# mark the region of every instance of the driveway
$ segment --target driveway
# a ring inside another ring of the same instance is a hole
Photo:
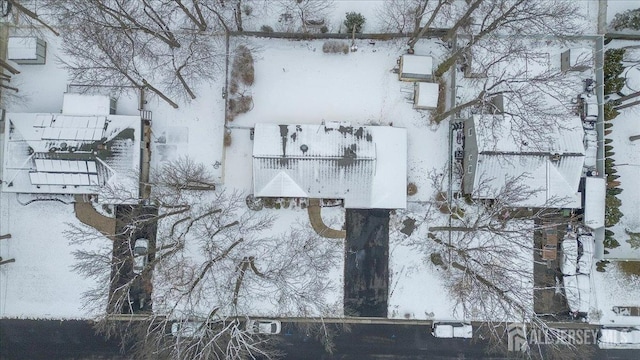
[[[346,226],[344,284],[344,307],[345,315],[369,317],[387,317],[388,291],[389,276],[388,267],[389,243],[389,210],[369,209],[370,210],[346,209]]]

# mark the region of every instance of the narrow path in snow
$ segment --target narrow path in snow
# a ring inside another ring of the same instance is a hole
[[[77,218],[81,222],[96,229],[106,236],[110,236],[115,233],[116,223],[115,218],[109,218],[97,212],[93,207],[91,203],[86,201],[82,195],[76,195],[75,198],[74,210]]]
[[[341,239],[346,237],[346,231],[333,229],[327,226],[324,222],[321,216],[320,199],[309,199],[308,214],[311,225],[315,232],[319,235],[326,238],[332,238],[336,239],[339,238]]]

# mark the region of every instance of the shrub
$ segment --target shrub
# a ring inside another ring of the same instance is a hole
[[[624,67],[622,64],[623,57],[626,49],[609,49],[605,51],[604,62],[604,69],[603,67],[605,81],[612,78],[615,78],[622,74]]]
[[[224,146],[231,146],[232,142],[232,138],[230,132],[229,134],[228,132],[224,134],[224,142],[223,140]]]
[[[235,79],[231,79],[229,84],[229,88],[228,90],[230,94],[236,94],[238,91],[239,87],[238,83]]]
[[[232,79],[239,80],[243,83],[248,86],[252,85],[254,81],[254,60],[249,49],[245,45],[240,45],[236,48],[236,52],[232,66],[232,73],[231,75]]]
[[[253,9],[252,7],[248,5],[244,5],[243,7],[243,11],[246,16],[251,16]]]
[[[329,40],[324,43],[322,49],[324,53],[338,53],[343,52],[341,53],[348,54],[349,52],[349,45],[346,43],[341,41],[333,40]]]
[[[610,227],[618,223],[623,215],[619,209],[621,202],[615,195],[607,194],[605,198],[605,226]]]
[[[621,13],[616,14],[614,18],[611,23],[612,28],[617,31],[624,29],[640,30],[640,8],[638,9],[633,9],[627,10]]]
[[[619,92],[624,88],[625,82],[625,78],[618,77],[616,78],[612,78],[605,81],[604,92],[605,95],[610,94],[618,93]]]
[[[345,19],[344,24],[346,28],[346,33],[352,33],[354,26],[357,33],[361,33],[364,24],[366,20],[362,14],[354,12],[348,12]]]
[[[412,196],[416,194],[417,194],[418,190],[416,185],[413,183],[409,183],[407,186],[407,195]]]
[[[609,262],[608,260],[601,260],[596,263],[596,271],[601,272],[605,272],[606,265],[610,263]]]
[[[251,110],[253,104],[251,96],[241,96],[237,98],[233,98],[229,99],[228,104],[228,109],[231,114],[236,115],[240,114],[245,113]]]
[[[322,32],[323,34],[328,32],[329,30],[327,26],[326,25],[322,25],[324,26],[321,26],[320,30],[321,34]]]
[[[272,27],[268,25],[265,25],[261,26],[260,31],[266,33],[272,33],[274,31]]]

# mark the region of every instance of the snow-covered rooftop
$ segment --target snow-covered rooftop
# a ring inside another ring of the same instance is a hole
[[[7,58],[11,60],[34,60],[38,58],[37,51],[37,38],[33,37],[9,37],[8,41],[7,54]]]
[[[414,103],[414,107],[422,109],[434,109],[437,107],[439,91],[439,86],[437,83],[419,82],[416,85]]]
[[[254,175],[253,180],[254,195],[260,197],[291,197],[336,198],[344,199],[344,205],[348,208],[406,208],[406,181],[407,167],[406,162],[407,146],[405,129],[382,126],[376,127],[354,127],[343,124],[333,123],[324,125],[290,125],[256,124],[254,137],[253,158]]]
[[[141,121],[139,116],[105,115],[71,115],[48,113],[7,113],[6,118],[4,169],[2,190],[6,192],[25,193],[80,194],[95,194],[99,187],[108,184],[128,189],[133,193],[137,193],[138,182],[131,180],[127,173],[140,167],[140,155]]]
[[[402,55],[402,60],[401,77],[404,74],[420,75],[424,75],[428,76],[432,75],[433,69],[433,59],[431,56],[417,55]]]
[[[481,116],[475,115],[474,119],[475,137],[478,149],[477,162],[473,186],[477,191],[473,194],[480,198],[495,198],[508,181],[519,178],[535,193],[527,199],[511,205],[529,207],[544,206],[581,208],[581,200],[578,188],[584,162],[584,147],[582,143],[583,130],[579,118],[571,118],[560,128],[555,131],[550,141],[539,143],[516,142],[508,115],[496,122],[495,117],[491,120],[494,126],[492,131],[482,125],[483,121],[487,121],[487,115]]]
[[[92,95],[69,93],[65,93],[63,99],[63,107],[62,113],[70,115],[107,115],[111,114],[112,100],[109,96],[101,95]]]

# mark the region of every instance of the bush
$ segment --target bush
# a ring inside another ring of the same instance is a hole
[[[604,92],[605,95],[619,93],[624,87],[626,79],[624,78],[618,77],[616,78],[612,78],[605,81]]]
[[[243,11],[246,16],[251,16],[253,11],[253,9],[252,7],[248,5],[244,5],[243,7]]]
[[[354,12],[348,12],[345,19],[344,24],[346,28],[346,33],[352,33],[354,26],[357,33],[361,33],[364,24],[366,20],[362,14]]]
[[[231,75],[232,79],[239,80],[243,83],[248,86],[252,85],[254,81],[254,60],[249,49],[245,45],[241,45],[236,48],[236,52],[232,66],[232,71]]]
[[[333,40],[329,40],[324,43],[322,49],[324,53],[338,53],[343,52],[341,53],[348,54],[349,52],[349,45],[346,43],[341,41]]]
[[[623,215],[619,209],[621,202],[615,195],[607,194],[605,198],[605,226],[609,227],[613,226],[618,223]]]
[[[640,30],[640,8],[638,9],[633,9],[627,10],[621,13],[616,14],[614,18],[611,23],[612,28],[617,31],[624,29]]]
[[[329,30],[327,26],[325,25],[324,25],[320,28],[320,32],[323,33],[323,34],[328,32]]]
[[[224,134],[224,138],[223,142],[224,146],[231,146],[232,142],[232,139],[231,134],[227,132],[227,133]]]
[[[615,78],[622,74],[624,67],[622,64],[623,56],[626,50],[627,49],[609,49],[605,51],[604,62],[604,69],[603,67],[605,81],[609,79]]]
[[[261,26],[260,30],[262,31],[260,32],[268,33],[272,33],[274,31],[272,27],[267,25],[262,25],[264,26]]]
[[[239,88],[238,82],[234,79],[231,79],[229,84],[229,88],[228,90],[230,94],[235,94],[238,92]]]
[[[416,185],[413,183],[409,183],[407,186],[407,195],[412,196],[416,194],[417,194],[418,190]]]
[[[241,96],[238,98],[233,98],[229,99],[228,104],[229,112],[234,115],[245,113],[251,110],[253,105],[252,98],[251,96]]]

